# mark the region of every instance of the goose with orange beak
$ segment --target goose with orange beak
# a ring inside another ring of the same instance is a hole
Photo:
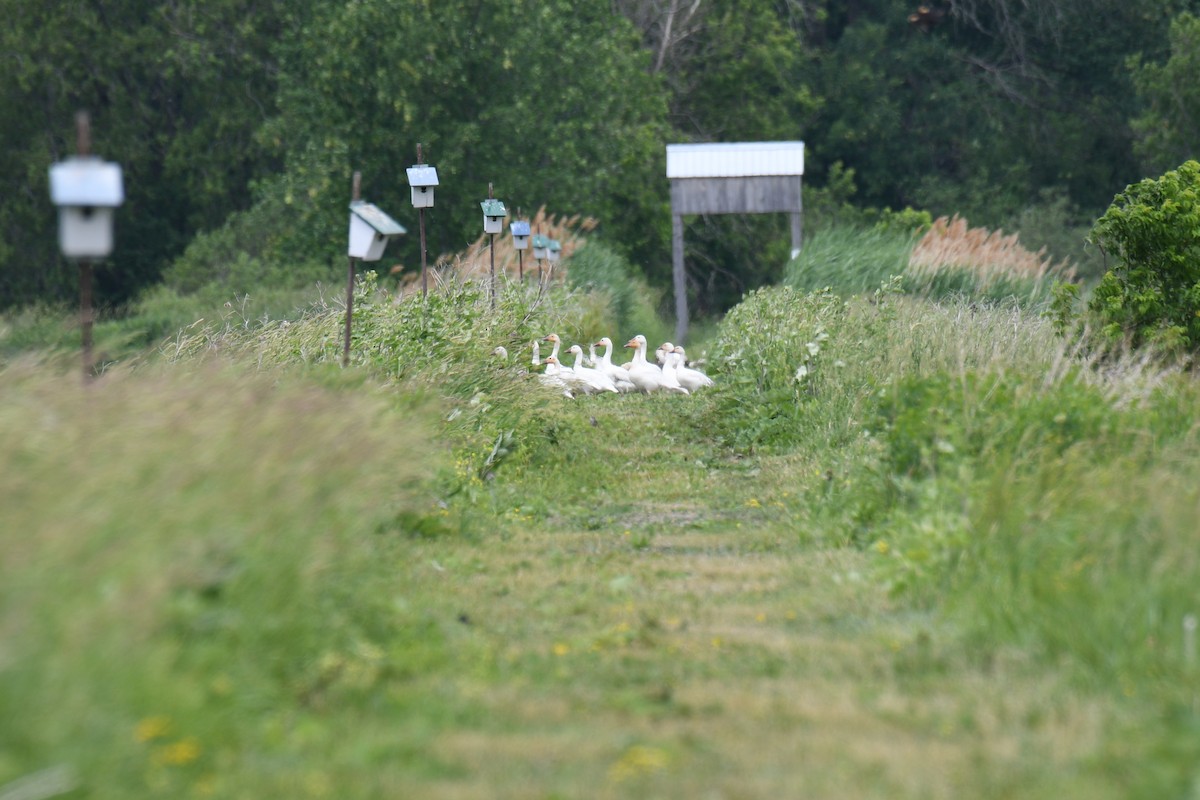
[[[660,368],[647,362],[645,353],[646,347],[646,337],[640,334],[626,342],[625,347],[634,349],[633,361],[629,365],[629,379],[640,392],[648,394],[663,389],[663,374]]]
[[[625,393],[636,390],[636,386],[630,381],[628,371],[622,366],[613,365],[612,358],[613,343],[609,337],[602,337],[594,346],[604,348],[598,360],[597,369],[605,373],[614,383],[619,392]]]

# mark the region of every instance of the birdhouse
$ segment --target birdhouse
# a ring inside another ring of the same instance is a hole
[[[548,244],[548,257],[551,262],[556,262],[559,260],[561,253],[561,245],[559,241],[551,239]]]
[[[527,221],[516,221],[510,224],[510,229],[513,241],[513,247],[518,250],[523,250],[529,248],[530,236],[530,223]]]
[[[539,234],[532,237],[533,257],[540,260],[548,258],[548,254],[550,239],[543,235]]]
[[[419,164],[411,167],[406,170],[411,190],[412,203],[415,208],[428,208],[434,206],[434,187],[439,185],[436,168],[428,165]]]
[[[381,258],[388,240],[407,232],[405,228],[373,204],[355,200],[349,204],[350,214],[349,241],[348,256],[368,261],[376,261]]]
[[[484,218],[484,232],[490,234],[502,233],[503,221],[507,214],[505,207],[502,201],[490,198],[481,202]]]
[[[112,251],[114,209],[122,204],[124,199],[121,167],[117,164],[104,162],[95,156],[78,156],[69,158],[52,166],[49,172],[52,203],[59,207],[59,234],[60,248],[65,256],[73,258],[97,258],[106,256]]]

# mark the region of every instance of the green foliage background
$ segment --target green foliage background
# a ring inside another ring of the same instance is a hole
[[[1082,258],[1083,233],[1115,193],[1150,169],[1166,169],[1196,155],[1196,0],[1131,4],[1083,1],[947,0],[933,25],[912,24],[913,4],[899,0],[669,3],[678,12],[669,31],[654,0],[381,2],[134,2],[30,4],[22,0],[1,0],[0,54],[0,308],[71,299],[75,273],[57,252],[45,168],[74,150],[71,121],[77,108],[92,112],[96,151],[125,168],[128,200],[118,215],[118,250],[97,275],[100,300],[118,310],[160,281],[186,293],[213,282],[237,292],[263,281],[281,289],[306,283],[338,269],[351,172],[362,170],[366,195],[416,230],[401,170],[415,161],[417,142],[443,177],[438,206],[429,214],[430,251],[456,253],[478,235],[477,204],[491,182],[510,208],[594,216],[606,246],[631,262],[653,286],[669,286],[670,242],[664,147],[667,142],[803,139],[807,145],[808,230],[817,231],[845,209],[920,208],[936,216],[959,212],[976,225],[1020,230],[1056,257]],[[692,307],[703,313],[723,313],[746,291],[781,278],[789,247],[786,219],[768,216],[689,219],[687,260]],[[408,271],[418,262],[416,236],[397,243],[389,256]],[[1070,223],[1047,230],[1048,217]]]

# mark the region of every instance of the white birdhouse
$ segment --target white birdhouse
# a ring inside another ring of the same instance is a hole
[[[49,173],[52,202],[59,207],[59,234],[60,248],[65,256],[73,258],[99,258],[109,255],[113,246],[113,227],[114,209],[122,204],[124,199],[121,167],[117,164],[104,162],[95,156],[71,157],[51,167]]]
[[[533,258],[540,260],[548,258],[548,253],[550,240],[546,236],[540,234],[532,236]]]
[[[436,167],[419,164],[411,167],[406,170],[411,190],[412,203],[415,208],[428,208],[434,206],[434,187],[439,185]]]
[[[481,202],[484,218],[484,232],[490,234],[502,233],[503,222],[507,214],[505,207],[502,201],[490,198]]]
[[[406,233],[406,229],[389,216],[372,204],[361,201],[355,201],[350,204],[350,220],[348,256],[367,261],[376,261],[381,258],[387,243],[390,239]]]
[[[561,245],[559,241],[551,239],[548,245],[548,257],[551,262],[556,262],[559,260],[561,253]]]
[[[518,250],[523,250],[529,248],[530,236],[530,223],[527,221],[516,221],[510,224],[510,229],[513,240],[513,247]]]

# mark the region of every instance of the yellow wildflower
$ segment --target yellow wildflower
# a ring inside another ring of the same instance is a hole
[[[664,770],[669,765],[669,756],[667,752],[659,748],[639,745],[635,745],[627,750],[609,769],[609,778],[614,782],[620,782],[639,776]]]
[[[198,740],[193,737],[186,737],[176,742],[163,746],[157,750],[154,759],[158,764],[174,766],[184,766],[197,760],[201,754],[201,750]]]
[[[168,734],[171,724],[169,717],[158,715],[144,718],[137,723],[134,730],[134,739],[138,742],[145,742],[164,737]]]

